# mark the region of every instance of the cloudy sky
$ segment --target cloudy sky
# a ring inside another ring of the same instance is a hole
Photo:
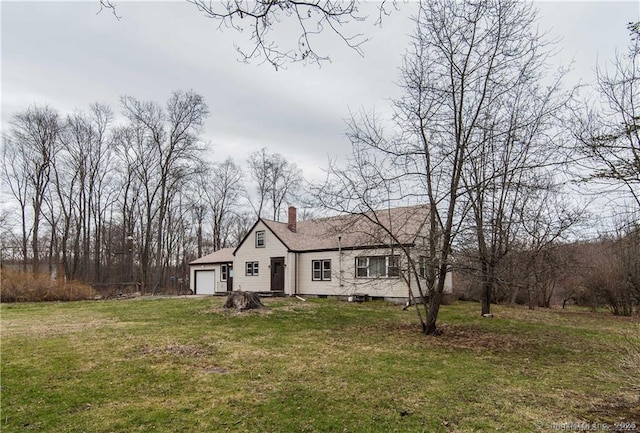
[[[104,102],[119,112],[119,97],[123,95],[164,103],[174,89],[192,89],[205,97],[211,111],[204,137],[212,146],[211,158],[220,159],[230,156],[242,163],[249,153],[264,147],[283,155],[300,166],[308,177],[320,177],[329,157],[339,157],[349,153],[349,144],[344,135],[345,122],[350,110],[375,107],[380,112],[388,111],[389,99],[399,93],[393,83],[412,28],[409,18],[416,8],[415,2],[399,2],[400,10],[385,18],[382,27],[375,27],[374,19],[345,28],[347,33],[364,33],[370,40],[363,46],[364,56],[360,56],[334,35],[325,32],[317,41],[317,49],[331,57],[331,63],[325,62],[322,66],[294,64],[277,71],[271,65],[242,64],[233,45],[248,47],[248,35],[229,29],[220,30],[216,22],[203,16],[193,5],[179,1],[164,2],[115,0],[121,20],[116,19],[108,11],[99,13],[99,0],[68,2],[51,1],[41,2],[1,0],[0,4],[1,26],[1,120],[4,129],[14,113],[32,104],[48,104],[64,113],[86,108],[92,102]],[[539,2],[540,28],[561,39],[558,63],[575,62],[571,80],[593,81],[596,62],[603,64],[612,59],[616,49],[625,51],[628,41],[627,23],[640,18],[640,2]],[[377,2],[364,2],[362,13],[376,14]]]

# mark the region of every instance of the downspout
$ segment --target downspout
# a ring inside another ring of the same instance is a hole
[[[341,240],[341,236],[338,236],[338,240],[339,258],[339,286],[343,288],[343,279],[342,260],[342,255]]]
[[[415,266],[415,262],[413,262],[413,258],[411,254],[411,247],[407,247],[406,251],[407,257],[407,272],[408,282],[407,282],[409,294],[409,299],[411,299],[413,295],[411,285],[412,277],[415,275],[413,271],[413,267]]]
[[[294,264],[295,268],[294,273],[294,295],[298,295],[298,281],[299,277],[298,264],[298,254],[296,251],[294,254]]]

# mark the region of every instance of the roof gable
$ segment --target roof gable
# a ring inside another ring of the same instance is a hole
[[[263,218],[258,218],[258,219],[247,233],[240,243],[233,251],[233,256],[235,256],[236,252],[240,249],[245,242],[251,235],[254,231],[258,225],[261,221],[263,224],[288,250],[291,250],[290,246],[277,234],[279,233],[274,232],[270,224],[271,221],[262,219]],[[286,223],[285,226],[286,228]]]

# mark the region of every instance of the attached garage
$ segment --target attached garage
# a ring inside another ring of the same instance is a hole
[[[215,294],[216,274],[215,270],[195,270],[195,281],[194,294],[202,295],[207,294]]]
[[[204,295],[223,294],[232,289],[233,285],[233,249],[225,248],[190,262],[190,287],[191,293],[199,295]]]

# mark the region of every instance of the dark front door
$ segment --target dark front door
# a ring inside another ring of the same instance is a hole
[[[233,269],[232,265],[228,265],[227,272],[228,272],[227,279],[227,288],[226,286],[227,291],[232,291],[233,289]]]
[[[271,260],[270,271],[271,269],[271,291],[284,292],[284,257],[272,257]]]

